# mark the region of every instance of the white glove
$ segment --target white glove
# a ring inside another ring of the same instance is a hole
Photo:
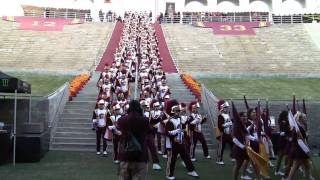
[[[118,130],[114,128],[114,133],[117,135],[121,135],[122,134],[121,131]]]
[[[247,138],[245,139],[252,141],[256,141],[256,138],[253,136],[249,135],[245,137]]]
[[[183,131],[182,129],[177,129],[175,130],[169,131],[169,134],[174,135],[175,135]]]
[[[285,134],[285,132],[280,132],[280,136],[284,136]]]
[[[227,127],[232,125],[232,122],[226,122],[228,123],[224,123],[223,126],[223,127]]]
[[[98,121],[95,119],[92,120],[94,124],[95,123]]]
[[[108,126],[108,129],[111,130],[116,129],[114,125],[110,126]]]
[[[245,145],[241,143],[238,139],[234,138],[233,139],[234,144],[235,144],[242,149],[246,148],[245,147]]]
[[[200,120],[196,119],[197,120],[193,120],[190,124],[196,124],[200,123]]]
[[[261,135],[265,135],[265,132],[261,132]]]

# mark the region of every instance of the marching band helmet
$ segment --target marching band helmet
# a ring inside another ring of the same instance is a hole
[[[170,95],[168,94],[164,96],[165,101],[166,100],[169,100],[170,99]]]
[[[101,105],[105,106],[103,105],[105,105],[105,101],[102,99],[100,99],[97,104],[100,106]]]
[[[121,108],[119,104],[115,102],[112,104],[112,109],[115,111],[122,109]]]
[[[158,101],[155,99],[153,99],[150,103],[150,107],[154,109],[156,109],[160,107],[160,105],[159,101]]]
[[[186,106],[188,106],[186,104],[182,102],[181,104],[180,102],[181,110],[186,110]]]
[[[119,92],[117,95],[118,98],[123,99],[124,97],[124,93],[123,92]]]
[[[200,104],[196,101],[193,101],[189,103],[188,109],[191,113],[192,112],[197,109],[200,108]]]
[[[140,105],[143,107],[149,107],[149,105],[146,100],[142,99],[140,102]]]
[[[175,114],[173,113],[181,110],[180,107],[180,106],[177,100],[175,99],[174,99],[167,101],[165,104],[165,109],[167,114],[171,116]]]
[[[225,108],[229,107],[230,106],[228,102],[224,100],[219,100],[218,103],[218,107],[219,111],[221,111]]]

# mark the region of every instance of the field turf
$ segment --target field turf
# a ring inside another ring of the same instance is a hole
[[[307,100],[320,100],[320,78],[296,78],[276,77],[246,78],[222,78],[204,77],[202,78],[195,78],[201,83],[202,83],[217,96],[221,98],[232,99],[243,99],[243,95],[245,95],[250,99],[258,99],[283,100],[287,100],[292,99],[293,94],[300,98],[304,98]]]
[[[74,152],[50,151],[39,163],[17,163],[15,167],[10,164],[0,165],[0,180],[75,180],[117,180],[117,165],[113,164],[111,154],[107,157],[98,156],[92,152]],[[222,167],[215,164],[215,158],[210,160],[206,160],[201,157],[201,154],[198,154],[195,164],[196,169],[200,176],[200,179],[207,180],[231,180],[232,167],[233,163],[227,158],[224,159],[226,164]],[[189,177],[186,173],[186,169],[182,167],[178,159],[176,166],[175,176],[177,180],[191,180],[196,178]],[[150,165],[147,177],[148,180],[165,180],[165,170],[157,171],[150,170],[151,166]],[[317,164],[318,168],[320,165],[320,157],[314,157],[314,160]],[[165,168],[164,159],[160,157],[162,167]],[[296,180],[301,179],[300,173],[297,173]],[[271,177],[276,180],[281,178],[272,176]]]
[[[32,95],[39,96],[44,96],[49,94],[53,92],[65,83],[73,78],[73,76],[63,75],[49,75],[45,74],[29,73],[22,73],[18,72],[18,73],[13,72],[15,73],[10,72],[9,75],[16,77],[29,83],[31,86]]]

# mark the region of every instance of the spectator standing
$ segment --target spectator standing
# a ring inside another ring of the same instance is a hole
[[[148,156],[146,142],[146,137],[148,132],[149,124],[148,120],[143,116],[143,111],[141,107],[139,102],[133,99],[129,104],[128,115],[124,116],[118,120],[119,129],[121,132],[120,138],[119,155],[120,164],[119,171],[119,180],[145,180],[147,172],[147,164]]]

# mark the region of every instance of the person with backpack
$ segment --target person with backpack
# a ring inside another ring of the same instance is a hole
[[[120,162],[119,169],[119,180],[132,180],[130,179],[139,180],[146,180],[147,168],[148,154],[146,142],[146,139],[150,125],[148,119],[143,115],[143,111],[138,100],[132,100],[129,104],[128,115],[121,117],[118,121],[118,128],[121,133],[119,143],[119,158]]]

